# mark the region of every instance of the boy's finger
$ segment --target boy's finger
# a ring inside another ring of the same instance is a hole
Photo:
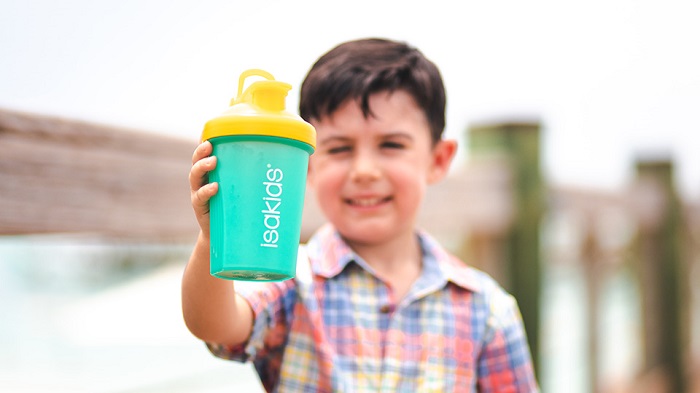
[[[194,163],[191,169],[189,177],[190,185],[192,191],[198,190],[202,186],[207,183],[207,173],[213,170],[216,166],[216,161],[217,161],[215,156],[209,156],[198,161]]]
[[[197,147],[193,153],[192,159],[192,163],[193,165],[197,162],[201,160],[203,158],[208,156],[212,154],[213,149],[211,143],[208,141],[206,141],[197,146]]]
[[[192,204],[195,209],[200,211],[200,213],[204,213],[208,212],[208,205],[209,201],[213,195],[215,195],[218,190],[218,183],[209,183],[198,189],[192,193]]]

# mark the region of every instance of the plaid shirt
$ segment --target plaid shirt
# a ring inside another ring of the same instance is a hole
[[[419,234],[423,255],[422,273],[403,299],[394,299],[388,286],[373,274],[373,269],[348,247],[332,226],[326,225],[315,234],[306,247],[307,257],[297,261],[302,268],[296,279],[273,283],[236,283],[236,288],[251,304],[255,317],[251,338],[246,344],[235,347],[206,343],[214,355],[240,361],[252,360],[264,386],[271,392],[538,392],[520,314],[515,301],[486,274],[467,266],[449,254],[427,234]],[[305,281],[302,267],[310,261],[312,275]]]

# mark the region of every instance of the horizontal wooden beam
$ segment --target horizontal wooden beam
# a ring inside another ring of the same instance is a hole
[[[0,114],[0,235],[40,234],[45,233],[75,233],[149,241],[181,241],[195,238],[197,226],[191,211],[187,179],[192,152],[197,142],[130,130],[58,118],[2,110]]]
[[[198,229],[189,202],[188,174],[191,164],[191,155],[198,141],[61,118],[0,109],[0,235],[14,235],[67,233],[148,241],[194,241]],[[429,188],[417,223],[440,238],[460,238],[466,231],[495,235],[503,232],[511,223],[513,216],[511,175],[498,160],[486,162],[472,160],[464,168],[456,168],[446,180]],[[607,214],[612,210],[634,221],[631,209],[633,194],[551,186],[548,190],[549,209],[579,211],[584,214]],[[303,217],[302,240],[307,239],[325,220],[310,191],[308,192]],[[693,223],[700,222],[700,209],[694,204],[685,210]]]

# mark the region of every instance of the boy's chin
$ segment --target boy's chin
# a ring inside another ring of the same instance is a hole
[[[404,234],[393,225],[367,225],[353,228],[337,228],[341,236],[349,245],[368,246],[379,246],[390,242],[401,237]]]

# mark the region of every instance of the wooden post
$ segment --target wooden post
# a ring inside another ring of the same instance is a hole
[[[586,300],[586,318],[587,322],[586,337],[588,344],[588,357],[589,379],[592,393],[600,391],[599,383],[598,362],[599,364],[598,327],[600,321],[599,314],[600,310],[599,305],[600,299],[601,283],[604,278],[604,268],[602,258],[602,251],[598,240],[595,226],[596,222],[591,212],[583,226],[584,234],[581,249],[581,256],[584,270],[587,296]]]
[[[644,364],[646,371],[661,371],[666,377],[669,392],[685,392],[687,387],[685,376],[686,369],[684,359],[688,341],[684,337],[687,333],[687,293],[686,274],[682,260],[682,222],[681,205],[674,186],[672,161],[665,160],[639,160],[636,165],[637,179],[637,187],[635,191],[640,219],[638,245],[640,268],[640,282],[644,328],[643,336],[644,346]]]
[[[540,127],[538,122],[506,122],[497,124],[472,126],[469,131],[470,149],[474,155],[502,152],[511,171],[514,209],[512,223],[504,238],[504,269],[506,278],[502,284],[517,300],[522,314],[536,373],[539,374],[540,295],[541,291],[542,269],[540,257],[540,224],[544,209],[544,193],[540,167]]]

